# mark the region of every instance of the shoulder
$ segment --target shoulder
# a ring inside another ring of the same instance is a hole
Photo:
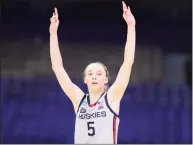
[[[118,113],[119,115],[120,101],[117,101],[110,98],[112,97],[111,94],[110,95],[108,91],[107,90],[105,97],[105,101],[107,105],[107,106],[112,113],[118,116],[119,116]]]
[[[84,94],[79,101],[79,104],[78,102],[75,106],[74,104],[75,113],[77,113],[81,105],[86,105],[87,102],[86,99],[88,95],[89,94]]]

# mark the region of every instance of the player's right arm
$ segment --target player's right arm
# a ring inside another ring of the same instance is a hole
[[[84,92],[77,86],[73,83],[65,70],[63,66],[63,63],[61,55],[59,48],[57,30],[58,30],[59,22],[57,9],[55,7],[55,13],[54,11],[53,15],[50,20],[51,22],[49,30],[50,32],[50,51],[52,68],[62,89],[72,102],[74,106],[75,112],[77,111],[79,104],[81,100],[84,95]]]

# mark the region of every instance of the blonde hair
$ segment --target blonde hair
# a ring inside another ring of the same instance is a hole
[[[89,64],[88,64],[85,69],[83,73],[83,79],[85,77],[86,71],[89,65],[94,64],[99,64],[104,68],[106,75],[106,76],[108,79],[109,81],[109,72],[107,68],[103,63],[99,62],[94,62]]]

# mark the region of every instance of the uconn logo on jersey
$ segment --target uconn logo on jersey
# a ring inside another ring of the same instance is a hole
[[[86,113],[86,109],[82,108],[81,107],[80,113],[82,114],[79,114],[79,119],[91,119],[95,118],[106,117],[106,111],[97,112],[91,113]]]
[[[101,110],[105,107],[103,107],[104,103],[104,101],[99,101],[101,102],[98,102],[96,107],[98,107],[98,110],[96,112],[92,112],[92,113],[87,112],[88,107],[85,107],[83,104],[82,106],[84,107],[81,107],[79,117],[79,119],[90,119],[95,118],[106,117],[106,111]]]

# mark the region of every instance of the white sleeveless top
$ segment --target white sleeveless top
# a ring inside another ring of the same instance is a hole
[[[75,128],[74,141],[75,144],[117,144],[117,136],[119,124],[119,120],[118,116],[110,107],[107,100],[107,92],[104,92],[99,99],[95,104],[90,104],[89,98],[88,94],[83,97],[79,105],[76,116]]]

